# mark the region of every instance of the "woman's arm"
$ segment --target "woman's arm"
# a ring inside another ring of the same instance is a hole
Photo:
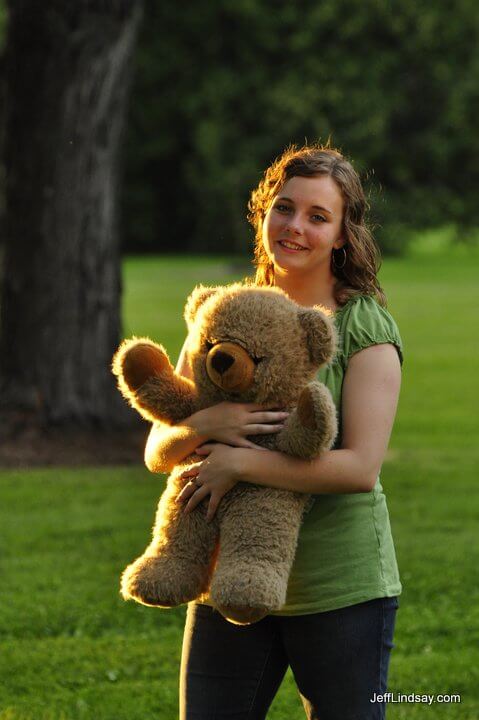
[[[325,452],[321,457],[312,461],[305,461],[277,452],[264,452],[208,445],[198,451],[208,457],[184,475],[197,476],[199,488],[192,483],[187,485],[180,497],[181,501],[191,497],[186,508],[190,510],[207,495],[211,495],[213,513],[223,494],[223,487],[229,489],[235,482],[244,481],[262,485],[313,494],[370,492],[374,486],[387,449],[396,411],[400,387],[401,374],[398,353],[392,344],[382,344],[367,348],[355,354],[350,360],[343,384],[342,401],[342,412],[343,424],[341,449]]]
[[[144,457],[146,466],[150,471],[155,473],[170,472],[174,465],[182,460],[194,451],[197,447],[208,439],[200,434],[200,430],[196,423],[196,414],[187,418],[179,424],[171,426],[158,422],[153,424],[147,440]],[[187,344],[185,340],[176,367],[176,371],[185,377],[192,379],[186,353]]]
[[[246,438],[248,435],[273,433],[279,431],[288,414],[269,406],[223,402],[214,406],[197,412],[175,425],[171,426],[161,423],[156,423],[152,426],[145,448],[145,464],[151,472],[170,472],[175,465],[183,460],[205,442],[211,440],[237,447],[261,449]],[[177,372],[185,377],[192,379],[191,371],[187,358],[187,344],[185,340],[176,368]]]
[[[194,452],[198,446],[205,442],[208,438],[201,435],[196,423],[196,419],[194,415],[171,427],[157,422],[151,428],[146,444],[144,457],[146,466],[153,473],[169,473],[175,465]]]
[[[343,422],[341,448],[324,453],[320,458],[312,461],[303,461],[275,452],[274,473],[271,473],[271,459],[255,453],[242,453],[243,464],[242,480],[314,494],[369,492],[374,486],[387,450],[397,408],[401,378],[400,363],[396,349],[391,344],[372,346],[355,354],[350,360],[343,383],[342,400],[342,414]]]

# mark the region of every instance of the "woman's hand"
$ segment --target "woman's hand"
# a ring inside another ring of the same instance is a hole
[[[250,403],[238,403],[226,401],[199,411],[192,416],[198,435],[230,446],[237,447],[260,449],[259,446],[248,440],[246,436],[278,433],[281,429],[289,413],[281,410],[273,404],[264,406]]]
[[[215,514],[219,504],[224,495],[236,485],[241,479],[240,465],[237,461],[237,452],[236,448],[221,444],[206,444],[196,450],[197,454],[204,455],[204,459],[191,465],[181,476],[190,480],[177,497],[177,502],[187,502],[183,512],[191,512],[205,497],[210,496],[206,520],[211,521]]]

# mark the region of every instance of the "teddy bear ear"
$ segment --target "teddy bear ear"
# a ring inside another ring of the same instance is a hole
[[[186,302],[184,313],[184,317],[187,324],[189,326],[194,322],[197,311],[206,300],[217,292],[218,288],[212,287],[207,287],[202,285],[198,285],[193,290]]]
[[[298,315],[300,324],[306,333],[307,343],[311,361],[319,366],[324,364],[331,360],[336,350],[336,336],[333,321],[326,313],[318,307],[312,308],[300,308]]]

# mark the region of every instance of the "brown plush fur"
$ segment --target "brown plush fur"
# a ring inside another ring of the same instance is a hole
[[[335,349],[335,336],[332,321],[321,310],[300,307],[278,289],[236,285],[225,287],[195,289],[186,304],[185,315],[188,327],[188,355],[194,383],[176,374],[164,349],[144,337],[124,341],[115,356],[113,366],[121,392],[146,419],[174,424],[198,410],[226,400],[242,402],[273,403],[291,412],[280,433],[250,437],[255,443],[305,459],[312,459],[331,446],[337,431],[335,408],[328,390],[313,378],[319,367],[331,359]],[[199,457],[193,454],[175,469],[160,500],[151,542],[144,554],[125,570],[122,577],[122,595],[148,605],[170,607],[190,601],[209,591],[209,599],[232,622],[244,624],[255,622],[284,604],[289,573],[293,562],[301,519],[310,498],[304,494],[241,483],[223,497],[213,522],[206,523],[206,501],[186,516],[175,499],[185,485],[180,476],[183,469]]]

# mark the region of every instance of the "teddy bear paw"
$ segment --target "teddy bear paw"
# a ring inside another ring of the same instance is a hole
[[[120,389],[124,388],[127,393],[135,392],[151,378],[161,376],[172,372],[172,367],[167,354],[163,348],[147,338],[134,338],[129,340],[125,340],[115,355],[113,361],[113,372],[118,376],[120,383]]]
[[[283,572],[278,575],[277,568],[270,571],[263,567],[255,572],[251,573],[251,563],[238,561],[232,566],[222,566],[218,567],[213,577],[210,589],[210,596],[214,605],[223,616],[230,621],[237,624],[250,624],[258,621],[273,611],[279,609],[284,604],[286,593],[287,573]]]
[[[310,386],[306,386],[301,393],[297,406],[298,418],[302,425],[309,430],[317,430],[317,422],[315,410],[315,405],[313,391]]]
[[[298,402],[297,411],[298,419],[301,425],[311,433],[316,434],[316,442],[321,450],[328,448],[331,446],[337,431],[336,410],[330,392],[325,386],[318,382],[312,382],[303,389]]]
[[[189,568],[187,572],[181,573],[177,567],[167,567],[167,563],[163,562],[159,559],[150,557],[142,557],[126,568],[121,579],[121,594],[125,600],[132,599],[141,604],[159,607],[174,607],[188,602],[196,598],[204,591],[207,584],[207,579]]]
[[[261,620],[269,613],[269,609],[265,608],[255,608],[244,606],[236,606],[232,605],[222,606],[215,605],[216,609],[231,623],[239,625],[247,625],[255,623]]]

